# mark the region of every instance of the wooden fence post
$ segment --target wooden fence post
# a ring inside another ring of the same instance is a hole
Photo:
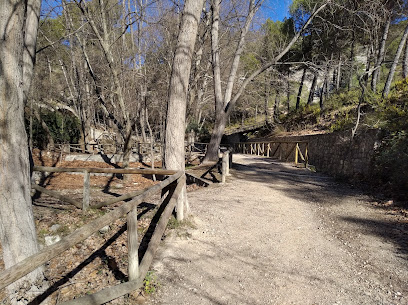
[[[176,213],[176,217],[177,221],[182,221],[184,218],[184,204],[187,199],[188,201],[187,197],[183,198],[176,198],[177,202]],[[180,186],[185,190],[182,190],[178,196],[186,196],[186,192],[185,185],[182,185],[184,186]],[[186,179],[178,179],[177,182],[177,184],[185,184]],[[189,208],[187,204],[186,209],[187,213],[189,213]],[[188,202],[185,203],[188,204]]]
[[[90,173],[88,170],[84,170],[84,177],[83,196],[83,204],[82,208],[83,210],[87,210],[89,208],[90,198]]]
[[[226,178],[227,174],[229,171],[229,152],[228,150],[224,152],[222,158],[222,183],[224,183],[226,182]]]
[[[128,273],[129,281],[136,280],[139,276],[139,262],[138,251],[139,245],[138,241],[137,222],[137,207],[135,207],[127,214],[128,248]]]
[[[228,159],[228,167],[227,174],[229,177],[230,173],[229,171],[232,166],[233,159],[232,161],[233,154],[231,150],[231,153],[229,150]]]
[[[299,149],[300,149],[298,143],[296,143],[295,152],[295,165],[299,164],[298,163],[298,159]]]
[[[308,165],[308,147],[309,143],[307,142],[305,146],[305,167],[309,166]]]

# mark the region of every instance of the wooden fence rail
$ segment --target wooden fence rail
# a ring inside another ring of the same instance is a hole
[[[90,206],[90,177],[91,173],[109,173],[116,174],[114,173],[125,174],[134,174],[157,175],[172,175],[177,172],[172,170],[156,169],[139,169],[129,168],[125,169],[113,168],[68,168],[56,167],[34,166],[33,169],[35,171],[46,172],[78,172],[84,174],[83,193],[83,200],[82,205],[76,201],[65,196],[58,194],[57,192],[48,190],[40,186],[33,184],[32,188],[38,191],[61,200],[72,204],[78,208],[82,208],[83,210],[87,210]],[[137,193],[128,193],[130,194],[123,195],[117,198],[110,200],[107,202],[99,204],[92,208],[98,208],[121,201],[127,199],[131,198],[139,194]]]
[[[84,240],[97,231],[115,221],[119,218],[127,214],[129,246],[129,282],[104,290],[92,295],[66,302],[63,304],[102,304],[139,288],[143,284],[143,280],[146,275],[154,255],[172,212],[176,204],[179,195],[185,184],[185,176],[183,172],[178,172],[170,171],[174,173],[166,179],[148,189],[130,201],[125,203],[106,214],[94,220],[78,229],[55,244],[44,248],[36,254],[31,256],[0,273],[0,288],[1,290],[65,251],[76,244]],[[137,206],[150,196],[165,189],[168,188],[167,194],[161,204],[165,206],[164,211],[160,218],[140,265],[139,264],[137,240]]]
[[[239,153],[256,155],[279,159],[281,161],[293,161],[297,165],[302,165],[307,167],[309,159],[308,153],[308,149],[309,143],[301,141],[296,142],[282,141],[277,142],[250,142],[236,143],[234,146],[234,151]]]

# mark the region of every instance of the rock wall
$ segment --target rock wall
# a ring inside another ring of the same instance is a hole
[[[350,132],[300,136],[280,137],[274,137],[271,141],[304,141],[309,142],[309,164],[315,166],[317,171],[326,173],[338,177],[360,178],[358,179],[370,178],[373,174],[373,157],[375,153],[375,149],[380,145],[381,139],[381,132],[378,130],[370,130],[362,131],[352,139]]]

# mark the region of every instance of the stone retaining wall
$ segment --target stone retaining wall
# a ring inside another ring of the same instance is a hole
[[[279,137],[274,137],[271,141],[305,141],[309,142],[309,163],[316,167],[316,171],[327,173],[333,176],[341,177],[364,178],[368,178],[372,176],[373,172],[373,157],[376,149],[379,145],[381,140],[381,132],[378,130],[367,130],[361,132],[351,140],[351,132],[347,132],[301,136]]]

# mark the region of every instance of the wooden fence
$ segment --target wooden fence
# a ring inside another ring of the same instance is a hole
[[[67,143],[65,144],[55,144],[53,149],[57,152],[64,154],[75,153],[82,153],[93,154],[102,153],[106,154],[115,153],[123,153],[123,144],[116,144],[89,143],[85,145],[79,144],[73,144]],[[162,145],[159,143],[153,143],[153,145],[149,142],[139,142],[132,145],[132,152],[142,155],[146,155],[151,154],[152,149],[155,154],[162,154]],[[85,149],[82,148],[85,147]]]
[[[78,208],[85,210],[89,209],[90,197],[90,175],[93,173],[101,173],[124,174],[134,174],[157,175],[171,175],[175,173],[175,171],[159,169],[142,169],[128,168],[124,169],[116,168],[66,168],[56,167],[34,166],[32,170],[46,173],[57,172],[70,172],[83,173],[84,177],[83,190],[83,199],[82,203],[74,200],[66,196],[61,195],[54,191],[48,190],[36,184],[32,184],[32,188],[40,192],[42,192],[50,196],[72,204]],[[92,207],[94,208],[99,208],[124,200],[134,197],[140,193],[140,191],[136,191],[138,192],[126,194],[106,202]]]
[[[302,165],[307,167],[309,158],[308,154],[308,150],[309,142],[285,142],[250,142],[236,143],[234,146],[234,151],[237,153],[249,154],[268,157],[269,158],[275,158],[281,161],[289,162],[293,162],[297,165]]]
[[[185,184],[186,178],[183,172],[159,170],[145,170],[135,169],[133,173],[143,174],[170,175],[166,179],[155,185],[149,188],[142,193],[136,196],[130,201],[124,203],[110,212],[98,218],[83,226],[53,245],[44,248],[36,254],[31,256],[0,273],[0,290],[6,287],[65,251],[88,238],[89,236],[127,214],[128,242],[128,271],[129,281],[110,288],[104,289],[94,294],[84,296],[61,304],[68,305],[81,304],[90,304],[95,305],[105,303],[138,289],[143,285],[143,281],[147,273],[171,215],[176,206],[178,198]],[[139,265],[138,249],[139,247],[138,241],[137,224],[137,206],[151,196],[161,191],[162,193],[162,202],[158,211],[163,210],[158,223],[148,245],[144,255]],[[90,172],[109,172],[116,173],[119,169],[68,169],[44,168],[36,167],[36,170],[59,171],[59,172],[68,171],[84,172],[85,180],[89,179]],[[183,205],[179,203],[176,209],[178,220],[182,220]]]

